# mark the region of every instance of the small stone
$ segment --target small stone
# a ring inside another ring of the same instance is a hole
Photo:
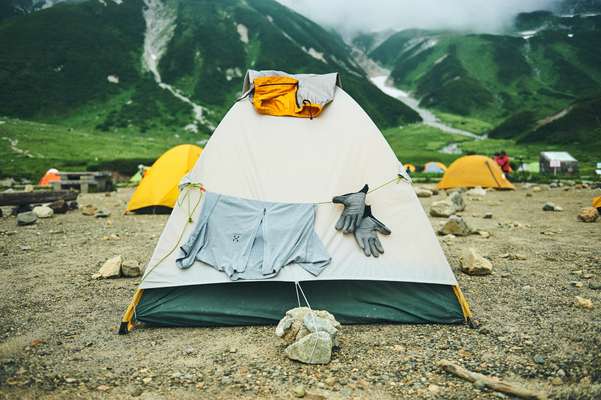
[[[581,307],[579,308],[587,309],[589,310],[593,308],[593,305],[592,300],[578,296],[576,296],[576,306]]]
[[[47,205],[54,211],[55,214],[62,214],[66,213],[69,209],[68,205],[67,204],[64,199],[59,199]]]
[[[145,377],[147,378],[143,378],[142,380],[144,384],[150,384],[148,383],[152,382],[152,377]]]
[[[532,188],[532,192],[537,193],[542,191],[542,188],[540,186],[536,186]]]
[[[237,349],[233,347],[230,347],[228,351],[230,352],[228,353],[236,353],[237,351]]]
[[[332,387],[336,384],[337,381],[335,377],[327,377],[324,382],[329,386]]]
[[[86,205],[81,208],[81,213],[86,216],[93,216],[96,214],[97,210],[97,208],[92,205]]]
[[[551,384],[555,386],[559,386],[560,385],[563,383],[562,379],[559,377],[555,377],[551,380]]]
[[[487,212],[483,217],[485,219],[491,219],[493,218],[493,214],[491,212]]]
[[[588,287],[593,290],[601,290],[601,282],[589,282],[589,283]]]
[[[491,262],[478,254],[474,248],[468,248],[465,253],[461,260],[461,270],[465,273],[469,275],[488,275],[492,273],[493,266]]]
[[[581,209],[579,214],[577,215],[577,219],[580,221],[588,223],[596,222],[599,217],[599,213],[596,208],[592,207],[586,207]]]
[[[430,215],[434,217],[449,217],[457,212],[455,205],[448,199],[440,200],[432,203],[430,207]]]
[[[136,277],[140,276],[142,271],[138,262],[134,260],[126,260],[124,261],[123,261],[120,268],[121,268],[121,274],[125,277]]]
[[[111,389],[110,388],[108,385],[101,384],[103,385],[100,385],[96,388],[98,391],[105,392]]]
[[[545,359],[544,356],[540,355],[541,354],[536,354],[533,358],[534,362],[538,364],[543,365],[545,363]]]
[[[427,388],[432,394],[436,395],[440,393],[442,389],[441,387],[435,384],[429,384]]]
[[[449,200],[454,204],[456,212],[457,211],[461,211],[465,210],[465,203],[463,198],[460,192],[458,191],[454,191],[456,192],[451,193],[449,197]]]
[[[293,388],[293,393],[295,397],[300,398],[304,397],[305,395],[305,390],[303,386],[302,385],[298,385]]]
[[[17,226],[25,226],[35,224],[38,218],[37,218],[36,214],[30,211],[26,212],[24,212],[17,214],[17,220],[16,218]]]
[[[562,369],[559,369],[556,373],[556,375],[562,378],[566,376],[566,372]]]
[[[107,210],[103,209],[99,209],[94,213],[95,218],[107,218],[112,214]]]
[[[489,232],[485,231],[477,231],[477,232],[481,237],[485,238],[489,238],[491,236]]]
[[[583,283],[581,282],[576,281],[572,281],[571,280],[570,285],[576,287],[576,288],[580,288],[583,287]]]
[[[106,260],[98,272],[100,278],[115,278],[120,276],[121,267],[123,262],[122,256],[118,255]]]
[[[320,331],[307,335],[296,342],[288,346],[285,351],[286,354],[290,359],[299,361],[308,364],[326,364],[330,362],[333,344],[330,336],[328,333]]]
[[[68,383],[73,383],[77,382],[77,379],[68,377],[69,378],[65,378],[65,382]]]
[[[454,215],[453,214],[439,230],[439,234],[444,235],[452,234],[456,236],[466,236],[471,234],[472,230],[463,219],[462,217]]]
[[[190,346],[186,347],[183,351],[184,355],[191,355],[194,351],[194,349]]]
[[[547,202],[543,205],[542,210],[545,211],[560,211],[564,210],[562,208],[555,205],[555,204],[551,202]]]
[[[526,195],[524,196],[528,197],[532,197],[532,194],[530,193],[526,193]]]
[[[26,192],[33,192],[34,190],[34,186],[30,184],[26,184],[24,187],[23,191]]]
[[[583,274],[582,273],[582,278],[585,279],[589,279],[593,278],[593,274],[587,273]]]
[[[482,197],[486,195],[487,193],[488,192],[484,189],[480,187],[476,187],[471,189],[466,192],[466,195],[472,197]]]
[[[48,218],[52,217],[54,213],[53,209],[47,206],[38,206],[33,208],[32,212],[39,218]]]
[[[432,197],[433,193],[430,190],[418,187],[415,190],[417,197],[422,198],[427,198]]]

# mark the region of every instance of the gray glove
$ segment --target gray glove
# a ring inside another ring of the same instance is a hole
[[[367,256],[373,255],[375,257],[379,257],[379,255],[384,253],[384,250],[376,232],[386,235],[390,235],[391,233],[390,229],[372,215],[370,206],[366,206],[365,214],[354,233],[355,238],[358,244]]]
[[[344,205],[344,209],[340,217],[335,226],[335,230],[343,230],[344,233],[354,232],[364,214],[365,206],[365,199],[369,188],[367,184],[358,192],[337,196],[332,199],[332,203],[342,204]]]

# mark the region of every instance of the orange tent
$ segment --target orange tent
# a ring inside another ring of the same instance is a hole
[[[447,169],[442,179],[437,186],[440,189],[444,189],[462,187],[476,187],[506,189],[515,189],[513,185],[506,178],[498,164],[493,160],[487,157],[479,155],[462,156],[454,161]]]
[[[60,181],[61,179],[58,169],[50,168],[40,180],[38,184],[43,186],[47,186],[51,183]]]
[[[597,196],[599,197],[594,197],[592,202],[592,206],[598,209],[601,209],[601,196]]]

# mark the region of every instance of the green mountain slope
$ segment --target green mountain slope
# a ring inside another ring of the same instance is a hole
[[[492,137],[512,137],[540,141],[546,141],[546,133],[530,134],[539,121],[554,115],[583,99],[598,97],[601,92],[601,15],[560,16],[544,11],[517,15],[514,30],[501,35],[415,30],[398,31],[369,53],[369,57],[391,70],[391,78],[396,86],[413,92],[422,106],[443,112],[481,119],[499,127],[491,132]],[[595,129],[589,129],[590,133],[584,135],[590,137]]]
[[[1,115],[106,131],[155,132],[181,132],[195,120],[194,111],[202,110],[196,124],[201,131],[210,132],[239,94],[244,72],[249,68],[321,73],[336,71],[341,73],[343,87],[353,95],[379,125],[385,127],[418,120],[417,114],[399,102],[382,94],[367,80],[363,71],[350,56],[350,49],[339,37],[272,0],[224,0],[219,2],[204,0],[126,0],[119,4],[108,0],[105,4],[93,0],[61,3],[50,8],[24,15],[8,17],[0,21],[0,37],[6,45],[0,46],[0,93]],[[172,92],[160,87],[149,67],[143,63],[145,44],[150,44],[159,62],[156,69],[164,84],[172,85]],[[158,9],[152,22],[153,26],[164,24],[164,30],[148,39],[149,18],[142,10]]]

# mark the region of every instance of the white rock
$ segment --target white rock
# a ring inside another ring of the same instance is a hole
[[[478,254],[474,248],[468,248],[465,253],[461,260],[461,270],[465,273],[469,275],[488,275],[492,273],[492,269],[493,267],[491,262]]]
[[[120,276],[121,266],[123,262],[123,259],[121,255],[119,255],[109,259],[103,264],[98,273],[93,275],[93,277],[100,278],[114,278]]]
[[[308,364],[326,364],[330,362],[331,358],[333,344],[330,335],[326,332],[321,331],[319,332],[311,333],[290,345],[286,348],[285,353],[290,359],[299,361]]]
[[[432,203],[430,209],[430,215],[434,217],[449,217],[456,212],[456,206],[448,199],[437,201]]]
[[[423,198],[427,198],[432,196],[433,195],[432,191],[431,191],[427,189],[417,187],[415,190],[417,197]]]
[[[33,213],[39,218],[48,218],[52,217],[54,213],[53,209],[47,206],[43,205],[44,206],[38,206],[33,208]]]
[[[121,267],[121,272],[122,276],[127,277],[137,277],[141,275],[142,271],[142,270],[138,262],[134,260],[127,260],[122,262]]]
[[[449,218],[439,230],[438,233],[442,235],[447,235],[452,234],[456,236],[466,236],[472,233],[472,230],[467,224],[462,217],[454,215],[449,217]]]
[[[449,199],[455,206],[456,211],[461,211],[465,210],[465,203],[460,191],[454,191],[449,195]]]
[[[471,189],[466,192],[467,195],[473,197],[482,197],[486,195],[487,191],[484,189],[480,187],[476,187]]]

